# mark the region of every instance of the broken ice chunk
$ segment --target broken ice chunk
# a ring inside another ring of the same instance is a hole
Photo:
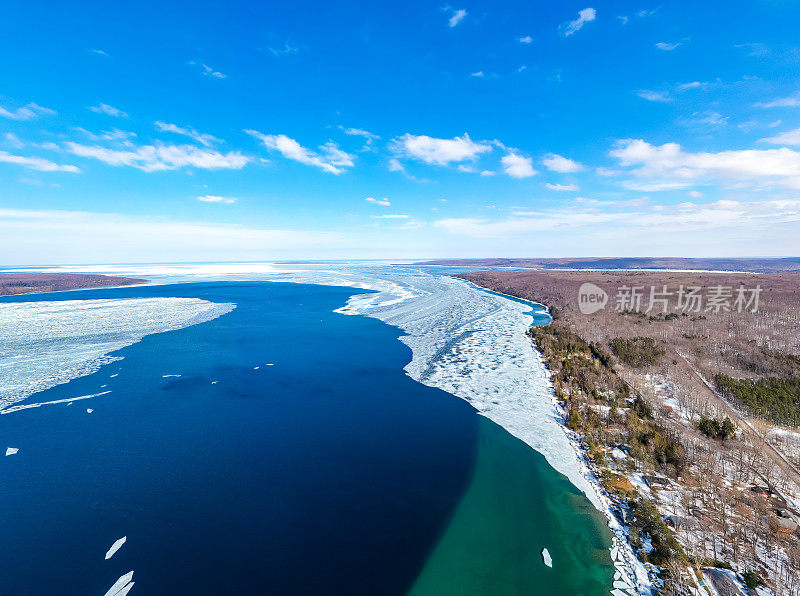
[[[118,596],[122,594],[127,594],[131,589],[127,586],[132,585],[133,570],[121,576],[103,596]]]
[[[5,455],[8,456],[13,455],[19,452],[19,448],[7,447]]]
[[[547,548],[542,549],[542,555],[543,561],[545,565],[552,568],[552,559],[550,554]]]
[[[122,546],[126,541],[126,536],[123,537],[115,541],[112,545],[108,550],[105,556],[106,561],[113,556]]]

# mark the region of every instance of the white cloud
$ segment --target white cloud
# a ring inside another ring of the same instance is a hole
[[[532,167],[532,159],[512,152],[502,157],[501,162],[505,173],[514,178],[525,178],[534,176],[539,173]]]
[[[542,160],[542,163],[547,169],[561,173],[574,173],[582,170],[585,168],[580,163],[556,154],[550,154]]]
[[[90,49],[89,52],[93,54],[105,57],[110,57],[110,55],[106,52],[102,50],[98,49]]]
[[[689,190],[689,195],[693,198],[698,199],[703,197],[704,195],[702,192],[694,190],[690,191]]]
[[[485,76],[483,71],[477,71],[470,74],[471,77],[482,78]]]
[[[384,215],[376,215],[370,216],[374,219],[409,219],[409,216],[404,214],[386,214]]]
[[[101,102],[98,106],[90,106],[86,108],[95,113],[108,115],[114,117],[127,118],[128,114],[117,108]]]
[[[283,47],[268,47],[267,50],[275,56],[280,56],[297,54],[299,52],[299,48],[295,46],[291,46],[288,42],[284,42]]]
[[[376,199],[372,197],[368,197],[364,200],[366,201],[377,205],[384,206],[389,206],[391,205],[390,201],[386,198],[380,199]]]
[[[764,56],[770,53],[769,48],[765,45],[761,43],[741,43],[736,45],[733,47],[740,48],[744,48],[748,50],[747,56],[757,57]]]
[[[110,262],[158,262],[168,259],[177,261],[254,260],[276,258],[290,258],[297,255],[330,254],[330,250],[343,246],[343,234],[322,230],[274,229],[198,222],[110,213],[96,213],[61,211],[0,209],[0,236],[4,242],[4,258],[21,263],[48,263],[53,261],[53,255],[57,255],[60,263],[96,262],[99,255]]]
[[[702,88],[707,86],[707,83],[698,81],[693,81],[686,83],[680,84],[676,86],[676,90],[680,92],[686,91],[692,89]]]
[[[408,133],[393,140],[391,146],[392,150],[399,154],[417,159],[428,164],[445,166],[455,162],[474,161],[480,154],[492,151],[492,146],[483,142],[473,142],[466,133],[461,137],[455,137],[451,139],[444,139],[432,137],[425,135],[413,135]]]
[[[10,132],[5,134],[6,142],[15,148],[20,148],[24,146],[24,142],[20,139],[13,133]]]
[[[212,195],[205,195],[196,197],[198,201],[213,203],[233,204],[238,200],[234,198]]]
[[[448,25],[451,29],[455,27],[460,23],[461,23],[468,13],[465,9],[454,10],[450,8],[447,8],[446,11],[452,13],[450,18],[448,21]]]
[[[661,102],[665,103],[672,102],[673,98],[669,96],[669,94],[665,92],[648,90],[642,90],[635,92],[638,96],[648,101],[655,102]]]
[[[39,116],[52,116],[57,113],[53,110],[49,109],[32,102],[24,106],[12,111],[0,105],[0,117],[20,121],[33,119]]]
[[[171,132],[189,137],[208,147],[221,141],[221,140],[213,136],[213,135],[200,133],[196,130],[190,127],[180,127],[174,124],[155,120],[154,125],[159,131],[166,132]]]
[[[565,37],[573,34],[580,30],[584,25],[584,24],[596,20],[596,10],[593,8],[586,8],[578,12],[578,18],[572,21],[567,22],[561,25],[560,30]]]
[[[318,168],[326,172],[337,175],[346,172],[345,168],[353,167],[355,156],[342,151],[336,144],[330,141],[319,147],[319,153],[306,148],[301,145],[295,140],[283,134],[273,135],[266,135],[254,130],[245,130],[248,134],[261,141],[269,149],[276,150],[288,159]]]
[[[546,187],[550,190],[557,191],[578,191],[579,187],[575,184],[556,184],[546,183]]]
[[[795,94],[791,96],[779,98],[766,102],[755,103],[756,107],[768,108],[783,107],[796,107],[800,106],[800,94]]]
[[[705,111],[707,112],[696,112],[687,117],[680,118],[678,122],[683,125],[690,128],[697,129],[701,132],[708,132],[722,127],[727,125],[729,120],[729,116],[723,116],[716,112]]]
[[[525,35],[527,36],[520,37],[518,41],[523,44],[530,44],[533,42],[533,38],[529,35]]]
[[[480,172],[480,176],[484,177],[488,177],[496,175],[495,174],[495,172],[487,170],[484,170]]]
[[[96,145],[92,146],[69,142],[64,145],[70,153],[83,157],[92,158],[116,167],[129,166],[148,172],[178,169],[184,167],[191,167],[205,169],[239,169],[249,162],[249,158],[236,151],[225,153],[189,145],[171,145],[159,143],[119,150]]]
[[[767,142],[772,144],[787,145],[800,145],[800,128],[799,128],[784,132],[772,137],[761,139],[762,142]]]
[[[625,16],[617,16],[617,18],[621,25],[627,25],[629,21],[629,17]]]
[[[211,67],[204,63],[197,62],[193,60],[188,63],[198,67],[203,75],[207,77],[222,79],[227,78],[227,75],[221,72],[215,70]]]
[[[401,162],[397,158],[393,158],[389,160],[388,170],[392,172],[400,172],[405,173],[405,169]]]
[[[672,51],[683,45],[683,42],[658,42],[654,46],[663,51]]]
[[[378,135],[365,130],[351,127],[347,128],[340,126],[338,127],[347,135],[352,136],[356,136],[364,138],[366,146],[372,146],[375,141],[380,139],[381,137]]]
[[[636,167],[630,172],[638,178],[650,180],[651,188],[685,188],[703,180],[719,180],[730,185],[776,185],[800,190],[800,153],[787,148],[760,150],[731,150],[714,153],[704,152],[696,153],[684,152],[677,143],[667,143],[660,146],[655,146],[642,140],[627,139],[618,142],[617,147],[610,152],[611,156],[617,158],[622,166]]]
[[[49,160],[37,157],[23,156],[14,155],[4,151],[0,151],[0,162],[14,164],[22,166],[28,169],[45,172],[63,172],[80,173],[81,170],[76,166],[72,165],[66,165],[58,164]]]
[[[563,235],[570,230],[603,231],[604,235],[624,234],[627,239],[632,233],[646,239],[658,234],[705,230],[755,229],[768,230],[778,224],[790,224],[800,221],[800,200],[782,200],[759,202],[743,202],[723,200],[708,204],[686,202],[679,205],[649,205],[649,200],[645,197],[629,201],[604,202],[593,200],[576,201],[574,205],[532,212],[517,212],[508,217],[494,220],[483,218],[448,218],[436,221],[433,225],[450,233],[476,238],[502,238],[552,231]]]

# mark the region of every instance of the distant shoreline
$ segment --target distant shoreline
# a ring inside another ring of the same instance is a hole
[[[43,273],[29,272],[27,273],[0,273],[0,296],[9,296],[95,288],[116,287],[148,283],[147,279],[93,274],[71,273]]]
[[[447,259],[420,261],[416,265],[430,265],[476,267],[494,267],[551,270],[555,269],[576,270],[617,270],[638,271],[661,270],[769,273],[792,272],[800,271],[800,257],[752,258],[693,258],[671,257],[578,257],[574,258],[487,258],[465,259]]]

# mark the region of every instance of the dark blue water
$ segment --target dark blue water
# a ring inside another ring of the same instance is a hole
[[[0,518],[0,595],[102,595],[121,574],[134,569],[135,594],[403,594],[413,583],[469,483],[476,455],[477,417],[469,405],[445,393],[414,382],[401,371],[411,356],[398,330],[372,319],[332,313],[355,292],[351,289],[271,283],[201,283],[15,297],[11,301],[167,296],[199,297],[215,302],[235,302],[239,307],[221,318],[185,329],[149,337],[114,354],[125,357],[93,374],[33,396],[39,402],[99,392],[105,383],[113,393],[100,398],[22,411],[0,417],[1,443],[22,448],[18,455],[1,459]],[[102,558],[111,544],[125,534],[129,540],[111,560]]]

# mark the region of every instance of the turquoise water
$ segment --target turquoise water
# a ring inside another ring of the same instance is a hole
[[[19,297],[3,301],[165,296],[192,297],[237,304],[235,311],[204,324],[149,337],[114,354],[125,358],[87,376],[35,395],[30,402],[64,399],[110,389],[112,394],[94,399],[21,411],[0,417],[0,432],[6,444],[21,448],[17,455],[3,459],[0,498],[0,594],[103,594],[120,575],[134,569],[134,594],[438,594],[492,593],[607,594],[612,571],[607,551],[608,537],[600,516],[576,490],[532,450],[477,414],[467,403],[411,380],[401,369],[412,357],[396,329],[372,319],[333,313],[355,290],[293,284],[229,282],[183,284]],[[111,560],[102,559],[110,544],[125,534],[128,541]],[[543,567],[539,552],[546,545],[554,556],[554,570]]]

